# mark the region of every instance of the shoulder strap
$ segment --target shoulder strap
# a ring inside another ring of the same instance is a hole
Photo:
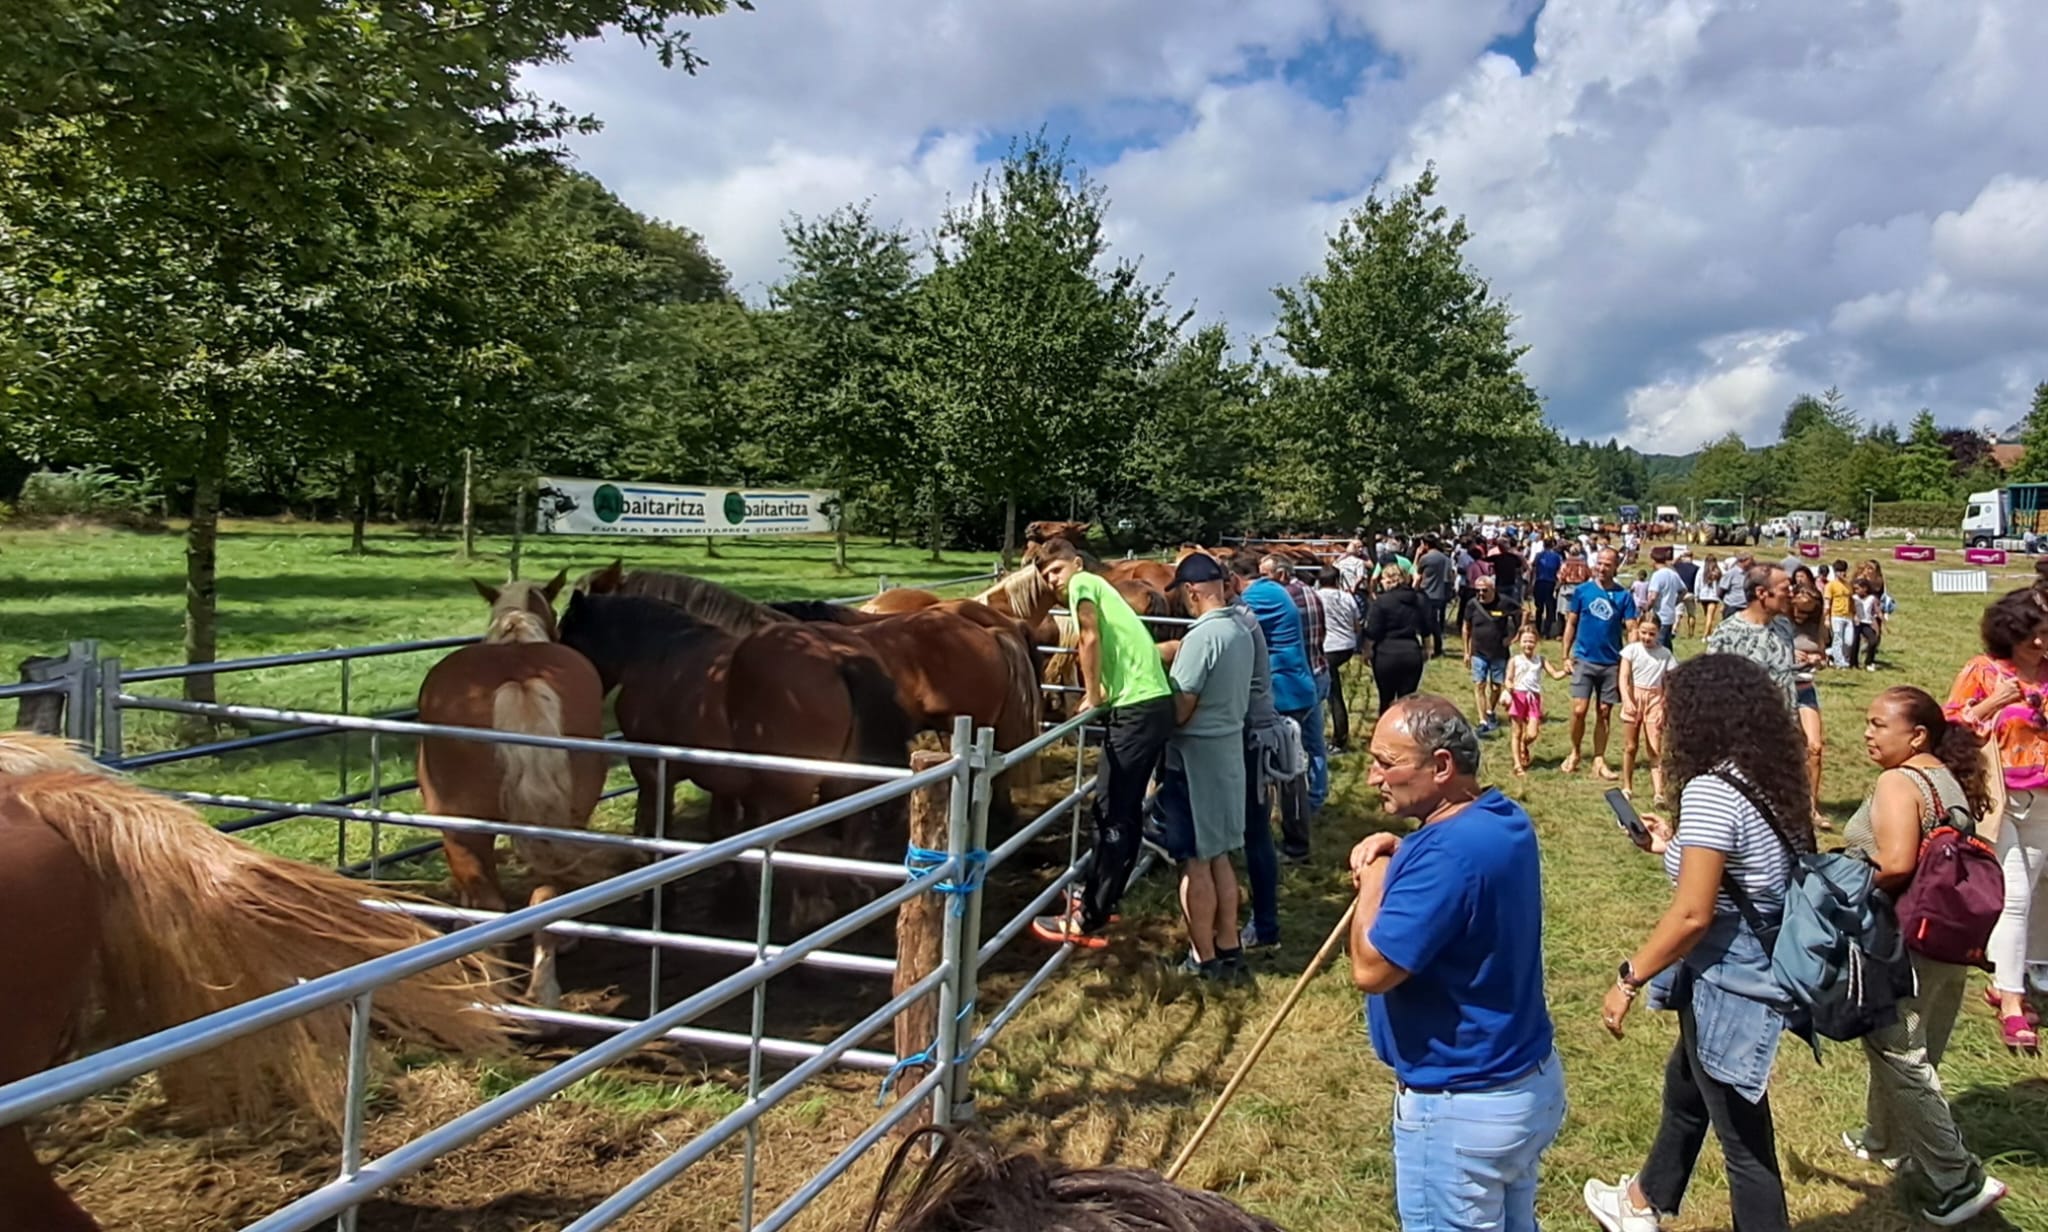
[[[1922,823],[1923,828],[1931,821],[1939,822],[1943,814],[1941,791],[1923,768],[1908,765],[1899,767],[1909,772],[1918,779],[1924,806]]]
[[[1797,849],[1781,830],[1769,805],[1753,788],[1738,776],[1715,771],[1712,776],[1726,783],[1744,797],[1758,812],[1772,833],[1786,849],[1788,853],[1796,857]],[[1732,871],[1724,866],[1722,877],[1722,888],[1729,896],[1752,929],[1761,938],[1766,938],[1767,948],[1771,937],[1768,924],[1764,921],[1751,896],[1733,875]]]

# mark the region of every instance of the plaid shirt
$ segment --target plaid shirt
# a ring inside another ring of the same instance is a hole
[[[1323,647],[1326,623],[1321,597],[1310,587],[1297,580],[1289,580],[1283,584],[1302,615],[1304,636],[1311,672],[1327,677],[1328,667]]]

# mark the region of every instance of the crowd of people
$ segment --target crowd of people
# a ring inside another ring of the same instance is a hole
[[[2034,911],[2048,855],[2048,675],[2048,581],[1995,599],[1980,622],[1984,653],[1964,665],[1945,702],[1909,683],[1883,690],[1864,714],[1864,749],[1881,773],[1840,836],[1840,856],[1819,856],[1822,727],[1815,678],[1820,671],[1872,670],[1893,605],[1876,562],[1762,561],[1743,548],[1695,562],[1688,546],[1654,547],[1634,583],[1622,579],[1622,551],[1597,540],[1508,535],[1355,542],[1312,579],[1284,555],[1185,553],[1172,579],[1193,621],[1163,642],[1072,552],[1055,545],[1040,565],[1077,619],[1085,704],[1103,707],[1095,844],[1080,892],[1033,928],[1044,940],[1101,948],[1147,831],[1179,867],[1189,976],[1231,984],[1250,979],[1247,952],[1277,946],[1279,865],[1307,861],[1333,757],[1352,751],[1354,707],[1344,700],[1344,669],[1360,662],[1378,691],[1366,779],[1409,832],[1371,834],[1349,854],[1357,901],[1348,948],[1374,1048],[1394,1071],[1396,1196],[1404,1227],[1533,1229],[1537,1165],[1563,1122],[1566,1088],[1544,989],[1540,855],[1528,813],[1479,778],[1482,747],[1505,721],[1514,776],[1528,775],[1543,728],[1545,679],[1570,682],[1569,747],[1557,771],[1590,770],[1627,800],[1647,767],[1652,807],[1637,814],[1636,845],[1660,859],[1673,895],[1657,925],[1619,960],[1602,1023],[1620,1037],[1638,998],[1677,1016],[1659,1126],[1639,1169],[1583,1185],[1586,1209],[1609,1232],[1652,1232],[1681,1206],[1709,1129],[1722,1144],[1737,1232],[1789,1227],[1768,1090],[1782,1036],[1855,1038],[1870,1071],[1866,1119],[1840,1137],[1845,1152],[1915,1178],[1925,1219],[1939,1227],[1965,1223],[2007,1196],[1957,1130],[1937,1072],[1977,963],[1993,971],[1985,997],[2010,1048],[2037,1049],[2037,1016],[2029,1004],[2048,954],[2048,910]],[[1783,929],[1809,928],[1805,903],[1821,881],[1863,907],[1867,928],[1890,927],[1891,951],[1870,941],[1853,1030],[1790,979],[1774,944]],[[1968,918],[1949,873],[1924,871],[1938,831],[1995,872],[1995,898]],[[1461,652],[1472,709],[1418,691],[1428,659]],[[1608,759],[1614,707],[1622,709],[1618,771]],[[1235,861],[1241,852],[1251,894],[1243,916]],[[1701,639],[1701,653],[1679,662],[1679,637]]]

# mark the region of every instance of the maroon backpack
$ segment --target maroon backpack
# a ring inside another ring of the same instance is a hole
[[[1930,959],[1951,964],[1985,966],[1987,942],[2004,906],[2005,887],[2002,867],[1992,846],[1976,835],[1976,819],[1965,809],[1953,806],[1923,839],[1914,878],[1896,903],[1896,913],[1905,947]],[[1938,811],[1940,795],[1927,775],[1918,770]]]

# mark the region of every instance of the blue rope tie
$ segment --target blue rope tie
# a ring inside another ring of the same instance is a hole
[[[966,876],[957,880],[944,880],[930,887],[933,892],[953,896],[951,914],[957,918],[964,915],[966,897],[982,887],[985,877],[988,851],[978,849],[964,853]],[[924,848],[913,843],[907,845],[904,865],[914,879],[943,866],[952,858],[949,852]]]
[[[935,1039],[932,1045],[925,1049],[895,1062],[886,1073],[877,1095],[876,1106],[881,1106],[886,1102],[896,1080],[906,1070],[935,1063],[939,1040]],[[956,1017],[956,1024],[968,1022],[976,1007],[976,1003],[971,999]],[[951,1064],[957,1066],[963,1063],[963,1058],[955,1057]]]

